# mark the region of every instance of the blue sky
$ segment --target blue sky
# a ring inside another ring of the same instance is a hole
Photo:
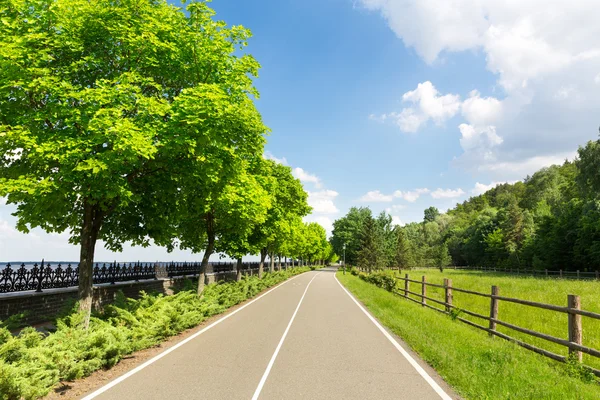
[[[289,165],[304,184],[315,212],[307,220],[318,221],[330,230],[331,223],[353,206],[370,206],[374,211],[389,210],[397,224],[421,220],[424,208],[433,205],[444,210],[496,184],[518,180],[540,168],[575,156],[577,146],[596,138],[600,103],[600,25],[593,19],[600,11],[600,3],[592,0],[568,4],[561,0],[525,0],[518,2],[467,0],[286,0],[236,1],[216,0],[212,4],[218,19],[248,27],[254,33],[247,50],[263,65],[256,85],[262,96],[256,103],[271,131],[265,154]],[[77,248],[66,244],[66,235],[47,235],[40,231],[28,236],[16,233],[10,207],[0,205],[0,260],[51,258],[77,259]],[[124,254],[114,256],[99,246],[97,259],[155,260],[172,259],[189,260],[201,258],[181,251],[168,255],[163,249],[126,248]]]

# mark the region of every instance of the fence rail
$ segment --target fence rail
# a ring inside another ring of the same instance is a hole
[[[600,320],[600,313],[582,310],[580,297],[576,295],[567,295],[567,307],[536,302],[527,300],[501,296],[499,287],[492,285],[490,293],[485,293],[454,287],[451,279],[444,279],[444,285],[427,282],[426,276],[422,276],[420,280],[410,279],[408,272],[402,277],[399,270],[397,280],[403,282],[403,288],[392,290],[393,293],[423,306],[445,314],[452,315],[458,320],[476,328],[487,332],[491,336],[497,336],[517,344],[529,350],[561,362],[567,362],[567,357],[560,355],[498,331],[498,324],[508,329],[551,342],[568,348],[569,354],[581,363],[583,353],[600,359],[600,350],[583,345],[582,341],[583,333],[582,317]],[[515,325],[499,319],[499,302],[507,302],[545,310],[563,313],[567,315],[565,322],[568,327],[568,340],[560,338]],[[490,311],[487,316],[467,309],[457,307],[453,300],[453,292],[459,292],[474,296],[488,298],[490,302]],[[444,290],[443,301],[427,296],[427,287],[439,288]],[[485,325],[460,317],[460,312],[485,321]],[[586,365],[596,376],[600,377],[600,370]],[[420,292],[411,289],[411,283],[420,286]],[[441,308],[427,303],[434,303],[443,307]]]
[[[463,266],[450,266],[445,269],[459,270],[478,271],[493,272],[514,275],[541,277],[552,277],[566,279],[591,280],[600,280],[600,269],[585,271],[578,270],[574,271],[566,270],[531,269],[509,268],[485,267]],[[421,267],[424,268],[439,269],[436,267]]]
[[[34,290],[41,293],[44,289],[64,288],[78,286],[79,266],[70,264],[65,265],[59,264],[54,265],[42,261],[40,265],[36,264],[29,268],[25,263],[14,268],[9,262],[0,272],[0,293],[18,292]],[[93,269],[93,284],[114,284],[118,282],[124,282],[199,275],[201,263],[197,262],[191,263],[121,263],[96,263]],[[236,262],[210,262],[208,270],[217,275],[231,273],[236,271]],[[244,262],[242,266],[242,273],[251,274],[258,270],[259,262]],[[266,262],[264,267],[268,268]]]

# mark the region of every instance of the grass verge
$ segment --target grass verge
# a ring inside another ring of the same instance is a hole
[[[101,368],[110,368],[126,355],[155,345],[169,337],[196,326],[209,317],[221,313],[266,289],[284,281],[294,275],[310,270],[309,266],[267,274],[261,279],[255,276],[245,277],[241,281],[208,285],[201,298],[196,295],[196,286],[190,281],[187,289],[171,296],[147,294],[136,300],[119,296],[116,302],[92,316],[88,331],[81,328],[82,316],[74,311],[57,321],[57,332],[44,336],[31,327],[24,329],[16,338],[5,328],[0,328],[0,400],[33,399],[46,395],[59,381],[72,380],[84,377]]]
[[[499,286],[501,296],[510,297],[567,307],[567,295],[571,294],[580,295],[583,310],[600,312],[600,281],[581,281],[510,275],[478,271],[461,271],[448,268],[442,272],[432,269],[402,271],[402,277],[407,272],[412,279],[420,280],[424,274],[430,283],[443,284],[443,278],[451,278],[454,287],[485,293],[490,293],[492,285]],[[518,326],[568,340],[568,314],[499,301],[499,319]],[[485,315],[489,315],[490,305],[489,299],[455,291],[453,304],[459,308]],[[499,331],[531,344],[564,356],[568,356],[568,349],[563,346],[500,326],[497,327]],[[583,331],[583,345],[600,350],[600,320],[582,317]],[[444,290],[440,288],[427,287],[427,296],[444,302]],[[584,353],[584,364],[600,369],[600,359]],[[462,313],[461,317],[482,325],[487,325],[487,321]],[[411,283],[412,291],[420,293],[420,284]]]
[[[467,399],[600,399],[600,385],[594,382],[585,382],[580,375],[585,373],[576,366],[560,364],[528,351],[499,338],[489,338],[486,334],[452,319],[450,317],[419,306],[349,274],[344,275],[338,272],[337,277],[370,311],[379,321],[400,337],[444,378],[462,396]]]

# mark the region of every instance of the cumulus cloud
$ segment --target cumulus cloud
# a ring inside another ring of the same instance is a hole
[[[406,224],[401,220],[399,216],[393,215],[392,216],[392,225],[403,226]]]
[[[360,198],[360,201],[365,202],[389,202],[393,201],[393,195],[386,195],[377,190],[373,191],[368,192]]]
[[[432,192],[431,193],[431,197],[435,199],[441,199],[456,198],[460,197],[466,193],[461,189],[460,188],[456,189],[444,189],[438,188],[438,189]]]
[[[474,187],[471,191],[472,195],[478,196],[496,187],[497,186],[508,183],[513,184],[517,181],[512,181],[496,182],[494,181],[487,185],[479,182],[476,182],[476,183]]]
[[[423,194],[429,193],[429,189],[425,188],[420,188],[412,191],[402,191],[398,190],[394,192],[393,196],[397,198],[401,198],[409,202],[414,202]]]
[[[413,103],[411,107],[405,108],[400,112],[394,112],[377,116],[372,114],[368,117],[379,122],[384,122],[388,120],[394,121],[400,128],[403,132],[417,132],[419,128],[432,119],[438,125],[457,114],[461,105],[459,96],[451,94],[441,95],[430,81],[427,81],[419,84],[416,89],[403,94],[402,98],[403,102]]]
[[[312,183],[314,184],[316,188],[321,188],[322,184],[320,178],[315,175],[309,173],[303,169],[299,167],[297,167],[292,170],[294,176],[299,179],[302,183]]]
[[[600,12],[600,2],[593,0],[566,2],[562,0],[483,1],[479,0],[358,0],[366,9],[379,12],[406,46],[414,48],[425,62],[433,64],[457,52],[470,51],[480,52],[485,57],[487,70],[496,76],[498,93],[502,94],[502,99],[483,97],[475,91],[460,106],[465,125],[461,131],[461,143],[465,152],[456,162],[463,167],[474,170],[486,169],[494,172],[495,178],[506,179],[514,173],[525,174],[530,165],[540,165],[596,137],[597,111],[600,107],[600,93],[597,89],[600,81],[600,27],[595,18]],[[414,113],[405,113],[405,128],[416,130],[423,126],[418,107],[413,107]],[[394,115],[397,121],[401,112]]]
[[[321,191],[313,192],[308,191],[308,203],[313,209],[313,214],[334,214],[340,211],[338,209],[334,203],[334,199],[339,195],[338,192],[331,190],[325,190]]]
[[[275,156],[270,152],[269,151],[265,151],[263,155],[264,158],[268,160],[271,160],[283,165],[289,165],[287,160],[285,157],[279,158]]]

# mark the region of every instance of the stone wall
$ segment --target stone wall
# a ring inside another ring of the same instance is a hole
[[[23,322],[30,324],[35,324],[51,320],[57,314],[66,310],[73,305],[77,298],[77,288],[47,289],[40,293],[32,291],[9,293],[0,295],[0,322],[14,315],[24,313]],[[169,296],[183,286],[184,278],[163,279],[111,284],[94,285],[93,309],[100,309],[104,306],[113,302],[118,291],[123,291],[126,297],[139,298],[140,292],[158,292]],[[213,275],[207,274],[207,283],[235,278],[235,273]]]

